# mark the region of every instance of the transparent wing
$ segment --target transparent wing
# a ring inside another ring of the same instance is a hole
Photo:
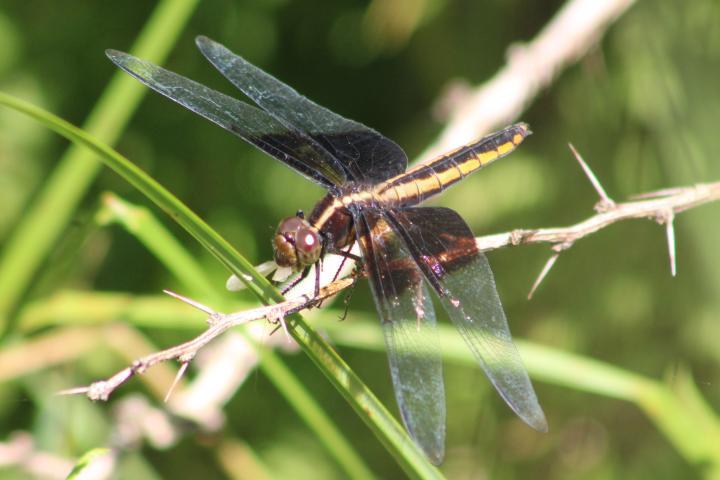
[[[345,168],[314,140],[301,132],[290,128],[262,110],[155,65],[125,53],[111,50],[105,51],[111,61],[152,89],[249,142],[263,151],[285,163],[310,179],[330,189],[346,181]]]
[[[347,176],[355,180],[370,183],[378,182],[404,172],[407,166],[407,158],[404,152],[396,143],[363,124],[345,118],[313,102],[282,82],[232,52],[225,47],[204,36],[199,36],[196,40],[198,47],[210,62],[233,84],[262,108],[282,123],[293,127],[306,133],[319,143],[346,167]]]
[[[362,214],[355,216],[357,232],[370,278],[371,289],[382,324],[395,394],[404,424],[411,436],[435,464],[440,463],[444,456],[445,428],[445,401],[441,359],[437,343],[435,315],[429,292],[423,280],[423,275],[400,240],[383,218],[381,212],[374,210],[363,210]]]
[[[496,289],[492,272],[486,258],[478,251],[471,230],[457,213],[447,208],[408,208],[389,212],[385,214],[392,227],[396,230],[428,281],[439,295],[442,304],[493,385],[513,411],[532,427],[540,431],[547,431],[546,420],[519,354],[512,340],[507,321]]]

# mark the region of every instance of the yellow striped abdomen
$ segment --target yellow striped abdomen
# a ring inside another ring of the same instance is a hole
[[[372,195],[376,200],[389,202],[396,205],[408,205],[417,204],[436,194],[441,192],[471,173],[500,158],[510,153],[531,133],[526,124],[518,123],[485,137],[477,142],[459,148],[447,154],[441,156],[427,163],[415,166],[404,173],[388,180],[375,187]]]

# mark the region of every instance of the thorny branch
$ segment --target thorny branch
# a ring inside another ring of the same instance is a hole
[[[720,199],[720,182],[700,184],[689,187],[658,191],[636,196],[642,200],[619,203],[600,211],[595,215],[573,225],[555,228],[525,229],[518,229],[503,233],[477,237],[476,242],[480,250],[487,251],[505,247],[538,243],[551,243],[555,251],[568,249],[578,240],[619,221],[637,218],[647,218],[665,224],[669,213],[676,214],[694,207],[715,201]]]
[[[694,207],[720,199],[720,182],[705,184],[699,184],[689,187],[653,192],[636,197],[647,199],[615,204],[614,202],[606,203],[602,200],[598,203],[597,214],[581,222],[567,227],[533,229],[518,229],[508,232],[476,238],[476,244],[481,251],[488,251],[504,247],[540,243],[551,243],[554,253],[548,260],[531,289],[528,298],[532,297],[537,288],[555,263],[561,252],[570,248],[576,241],[612,224],[624,220],[639,218],[647,218],[665,225],[668,243],[668,252],[670,260],[671,274],[675,277],[676,271],[675,238],[673,221],[676,214]]]
[[[86,386],[60,391],[60,395],[84,394],[92,400],[107,400],[112,392],[135,375],[143,373],[152,366],[165,361],[177,359],[183,365],[182,372],[199,350],[223,333],[234,327],[247,324],[255,320],[264,319],[276,324],[280,324],[285,328],[284,318],[312,307],[347,288],[354,283],[355,278],[349,277],[334,282],[322,288],[317,297],[303,295],[277,304],[229,314],[223,314],[185,297],[167,291],[165,292],[207,313],[209,328],[199,335],[186,342],[146,356],[137,360],[127,367],[105,380],[96,382]]]
[[[583,221],[567,227],[532,229],[519,229],[499,234],[477,237],[476,242],[480,250],[487,251],[505,247],[549,242],[555,252],[541,274],[533,289],[534,290],[562,251],[566,250],[578,240],[620,221],[637,218],[645,218],[669,225],[676,214],[700,205],[720,200],[720,182],[663,190],[636,196],[637,200],[621,203],[601,201],[598,213]],[[177,359],[185,367],[201,348],[229,329],[260,319],[267,319],[271,322],[285,327],[284,318],[295,313],[311,308],[351,286],[355,282],[355,277],[348,277],[333,282],[321,288],[319,296],[303,295],[274,305],[228,314],[224,314],[179,295],[169,294],[207,313],[209,328],[192,340],[136,360],[133,364],[105,380],[96,382],[88,386],[65,390],[60,394],[84,394],[93,400],[107,400],[112,392],[136,374],[141,374],[156,363]]]

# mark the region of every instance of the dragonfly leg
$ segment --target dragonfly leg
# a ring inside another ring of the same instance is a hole
[[[293,279],[281,290],[281,294],[284,295],[298,284],[307,277],[309,273],[312,266],[308,266],[298,275]]]
[[[353,245],[352,244],[347,247],[347,250],[342,250],[332,251],[331,253],[345,258],[345,260],[349,259],[354,261],[357,262],[362,262],[362,257],[354,254],[349,251],[351,250]],[[344,264],[341,264],[341,268],[342,266]]]
[[[356,263],[355,269],[353,271],[352,275],[353,281],[343,300],[344,306],[344,310],[342,315],[338,317],[340,321],[344,321],[347,317],[349,306],[350,300],[357,284],[357,282],[361,275],[363,270],[363,267],[361,263]]]
[[[320,292],[320,282],[321,266],[322,260],[320,259],[314,264],[315,266],[315,286],[314,297],[318,299]],[[318,307],[320,306],[319,304]]]
[[[341,250],[330,252],[336,255],[343,257],[343,259],[341,263],[337,269],[331,283],[336,281],[338,279],[339,275],[343,268],[347,260],[350,259],[356,262],[356,264],[361,261],[361,257],[350,253],[350,251],[353,246],[352,242],[350,245],[348,245],[346,250],[339,249]]]

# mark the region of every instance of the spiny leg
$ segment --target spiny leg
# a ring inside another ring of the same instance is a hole
[[[320,291],[320,278],[322,265],[322,259],[319,259],[315,264],[315,287],[314,296],[316,299],[319,297]],[[321,301],[319,305],[318,303],[318,308],[320,307]]]
[[[334,282],[338,279],[339,275],[343,268],[347,260],[350,259],[356,262],[356,265],[360,263],[363,259],[359,256],[351,253],[350,252],[354,244],[350,243],[345,250],[340,249],[340,250],[332,252],[334,254],[343,257],[343,259],[340,265],[336,271],[334,276],[332,282]]]
[[[315,267],[314,293],[314,297],[317,298],[320,292],[320,282],[321,264],[322,260],[318,260],[315,264],[305,267],[302,272],[287,285],[282,289],[281,293],[284,295],[289,291],[296,286],[305,279],[307,278],[312,268]]]
[[[344,304],[344,309],[343,314],[339,317],[339,321],[344,321],[347,317],[351,297],[356,287],[359,278],[363,270],[363,266],[361,262],[356,263],[356,264],[352,274],[353,282],[349,288],[343,300]]]
[[[281,294],[284,295],[298,284],[307,277],[309,273],[312,265],[304,268],[300,274],[293,279],[281,290]]]

